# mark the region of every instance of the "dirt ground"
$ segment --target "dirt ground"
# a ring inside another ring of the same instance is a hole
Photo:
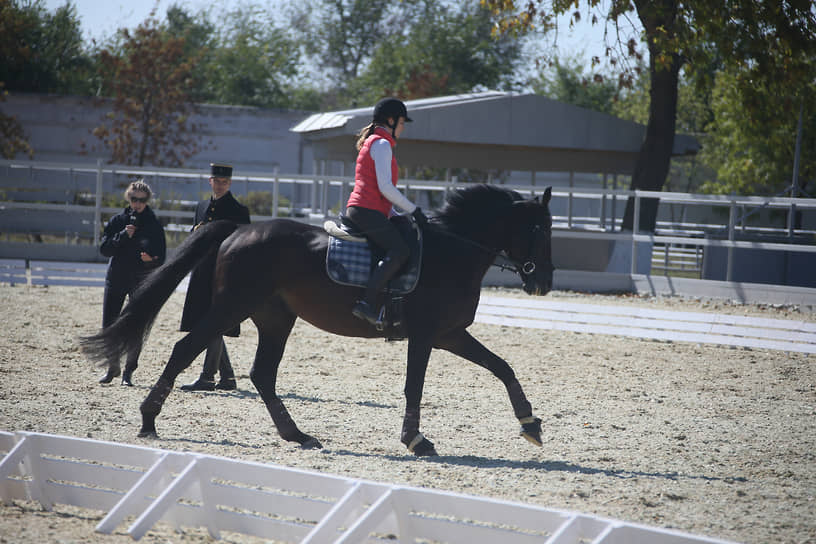
[[[513,366],[538,416],[544,420],[544,446],[538,449],[521,438],[503,386],[485,371],[445,352],[433,352],[424,389],[422,430],[435,444],[440,457],[416,460],[399,441],[406,342],[342,339],[298,321],[288,345],[277,385],[298,426],[323,442],[323,450],[304,450],[279,438],[248,376],[258,335],[251,323],[244,324],[242,337],[226,340],[240,383],[236,392],[190,393],[174,390],[157,422],[159,440],[138,439],[139,407],[181,334],[177,330],[184,296],[176,292],[159,315],[131,387],[97,384],[103,372],[86,361],[78,348],[77,337],[95,332],[101,320],[101,288],[0,286],[0,318],[4,332],[0,346],[0,431],[26,430],[191,451],[367,479],[486,496],[597,515],[746,543],[814,543],[816,534],[816,359],[803,354],[481,325],[473,325],[470,332]],[[132,543],[123,523],[112,536],[93,532],[105,513],[62,506],[46,513],[38,504],[18,501],[0,507],[0,543]],[[573,301],[816,321],[816,316],[790,307],[766,307],[677,299],[587,295],[557,292],[546,296]],[[159,524],[141,540],[148,543],[187,543],[212,541],[204,529],[191,528],[179,533]],[[176,386],[195,380],[201,368],[201,357],[177,381]],[[225,534],[225,542],[246,543],[259,541],[243,535]],[[491,294],[524,297],[520,291],[491,290]]]

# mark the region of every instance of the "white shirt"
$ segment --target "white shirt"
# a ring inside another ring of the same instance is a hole
[[[412,213],[418,207],[405,197],[394,185],[392,181],[392,171],[391,167],[392,157],[392,151],[390,142],[384,138],[379,138],[370,146],[370,152],[371,156],[374,161],[378,187],[382,195],[393,204],[405,212]]]

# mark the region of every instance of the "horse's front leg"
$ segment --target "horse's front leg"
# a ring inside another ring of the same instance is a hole
[[[430,441],[419,431],[420,415],[420,405],[427,366],[432,347],[430,341],[423,339],[410,338],[408,346],[407,368],[404,392],[406,400],[406,405],[401,436],[401,440],[411,452],[418,456],[433,456],[437,455],[434,444]]]
[[[253,317],[259,332],[259,341],[254,363],[250,372],[250,378],[260,394],[281,438],[291,442],[295,442],[307,449],[322,448],[322,444],[315,438],[300,431],[284,404],[276,392],[277,375],[287,340],[295,321],[296,317],[287,310],[281,308],[275,312],[267,310]]]
[[[466,330],[463,329],[445,337],[442,341],[437,343],[436,347],[446,350],[470,361],[490,371],[505,385],[515,414],[521,424],[520,435],[537,446],[542,446],[541,433],[541,419],[535,416],[532,411],[532,407],[525,395],[521,386],[509,364],[488,349],[469,334]]]

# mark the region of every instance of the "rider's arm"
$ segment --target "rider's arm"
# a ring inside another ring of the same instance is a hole
[[[383,196],[393,204],[405,212],[412,213],[416,209],[416,205],[409,200],[396,188],[392,182],[392,173],[391,169],[392,155],[391,144],[385,139],[378,139],[371,147],[370,153],[375,163],[378,187]]]

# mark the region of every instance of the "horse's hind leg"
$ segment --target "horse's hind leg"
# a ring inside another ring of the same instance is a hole
[[[176,377],[187,368],[206,347],[212,338],[236,323],[240,323],[243,318],[237,311],[227,312],[220,308],[212,309],[197,323],[193,330],[175,344],[168,362],[159,378],[145,399],[140,406],[140,410],[142,417],[142,427],[138,434],[139,437],[156,437],[155,419],[159,414],[167,397],[172,390]]]
[[[303,448],[323,448],[318,440],[300,431],[276,392],[276,383],[278,371],[288,337],[297,317],[285,307],[283,303],[271,304],[263,312],[252,317],[258,328],[259,341],[255,359],[249,375],[264,402],[280,436],[285,440],[299,443]]]
[[[462,357],[488,370],[501,380],[507,390],[515,415],[521,424],[520,435],[535,445],[541,446],[541,419],[533,415],[531,404],[527,399],[519,382],[509,364],[488,349],[463,329],[447,336],[437,343],[436,347],[443,349]]]

